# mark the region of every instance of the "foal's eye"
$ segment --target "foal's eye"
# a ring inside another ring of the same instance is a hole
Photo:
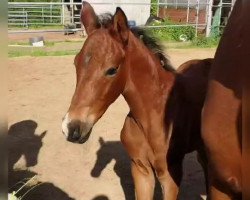
[[[117,68],[111,67],[113,68],[109,68],[106,72],[105,75],[108,76],[114,76],[117,72]]]

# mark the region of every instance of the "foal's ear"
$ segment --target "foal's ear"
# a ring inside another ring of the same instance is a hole
[[[104,139],[101,137],[99,139],[100,146],[103,146],[105,143]]]
[[[115,14],[113,17],[113,26],[114,30],[118,35],[124,45],[127,45],[128,40],[129,30],[127,18],[125,14],[121,8],[117,6]]]
[[[88,35],[100,27],[100,22],[99,24],[98,18],[93,8],[88,2],[84,1],[82,2],[81,17],[81,21],[85,28]]]
[[[47,132],[48,131],[44,131],[43,134],[42,132],[40,136],[39,136],[41,140],[46,136]]]

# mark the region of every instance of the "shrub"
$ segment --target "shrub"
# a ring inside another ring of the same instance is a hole
[[[192,40],[195,36],[195,28],[191,26],[168,26],[170,27],[155,28],[151,28],[151,31],[154,36],[160,39],[165,40],[169,40],[180,41],[181,39],[179,38],[184,37],[188,40]],[[163,26],[166,25],[171,25],[175,24],[173,22],[169,20],[165,20],[164,22],[155,22],[151,24],[152,26],[159,25]]]
[[[218,45],[220,38],[218,37],[209,37],[199,36],[197,37],[192,40],[192,44],[195,46],[200,47],[214,47]]]
[[[155,4],[151,4],[150,13],[152,15],[156,16],[157,14],[157,3],[156,5],[157,1],[158,0],[150,0],[152,1],[150,2]]]

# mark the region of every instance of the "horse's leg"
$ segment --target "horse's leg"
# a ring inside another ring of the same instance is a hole
[[[179,145],[173,142],[173,137],[171,137],[170,141],[166,141],[166,145],[162,142],[166,139],[160,137],[152,139],[150,145],[153,150],[153,160],[152,165],[156,175],[161,185],[162,190],[163,200],[176,200],[178,195],[180,182],[182,177],[182,163],[184,156],[184,154],[183,149],[177,148],[180,146]]]
[[[178,195],[179,188],[175,182],[172,177],[166,169],[166,171],[163,176],[162,174],[161,176],[157,175],[157,176],[162,188],[163,198],[165,200],[176,200]]]
[[[155,183],[154,174],[150,165],[147,152],[149,148],[144,136],[134,119],[128,115],[125,121],[121,134],[121,140],[125,148],[132,160],[131,170],[134,181],[135,187],[135,191],[137,200],[153,200],[154,189]]]
[[[159,157],[157,158],[154,164],[154,168],[156,173],[156,175],[160,183],[162,188],[163,198],[165,200],[176,200],[178,195],[179,189],[179,184],[181,179],[182,173],[182,159],[180,159],[178,163],[171,163],[166,161],[166,156],[162,155],[162,156],[161,160]]]
[[[213,178],[214,177],[211,172],[211,168],[208,167],[208,184],[209,182],[208,193],[207,200],[242,200],[241,192],[236,192],[230,191],[230,187],[229,189],[226,185],[225,187],[225,183],[220,183],[222,182]]]
[[[151,167],[147,167],[142,165],[142,163],[138,163],[132,162],[131,171],[132,169],[132,175],[134,180],[135,188],[136,199],[139,200],[153,200],[155,182],[154,175]]]
[[[209,189],[208,193],[207,200],[235,200],[237,199],[233,199],[225,193],[221,191],[212,183],[209,184]]]
[[[222,184],[215,180],[212,180],[212,176],[210,174],[209,177],[209,188],[207,200],[242,200],[242,194],[239,192],[237,193],[226,191],[226,189],[224,184]],[[209,173],[209,168],[208,170],[208,175]]]
[[[197,159],[201,166],[203,170],[205,179],[206,193],[207,195],[209,191],[209,180],[207,162],[208,164],[207,159],[207,158],[204,150],[198,149],[197,152]]]

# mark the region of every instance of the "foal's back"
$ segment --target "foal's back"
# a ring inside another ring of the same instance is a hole
[[[201,137],[200,127],[201,123],[201,113],[207,89],[208,79],[210,68],[214,59],[209,58],[207,59],[199,60],[197,59],[188,61],[182,64],[177,70],[177,77],[174,92],[175,115],[173,128],[173,132],[171,140],[171,146],[175,148],[170,148],[169,158],[170,160],[183,159],[185,154],[197,150],[204,158],[204,152]]]

